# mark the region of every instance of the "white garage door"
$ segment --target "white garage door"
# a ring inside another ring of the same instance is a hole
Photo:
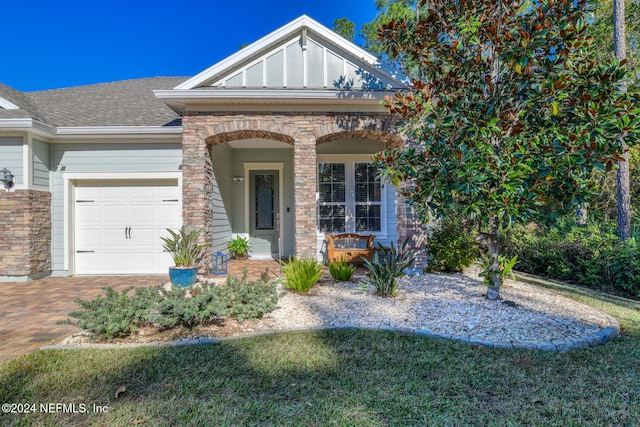
[[[167,252],[163,251],[161,237],[167,236],[166,228],[177,229],[181,222],[178,182],[174,181],[134,182],[103,183],[81,182],[75,186],[75,274],[166,274],[173,261]]]

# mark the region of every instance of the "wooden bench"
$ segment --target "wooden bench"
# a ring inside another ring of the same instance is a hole
[[[333,262],[343,260],[350,263],[362,263],[364,259],[372,260],[374,252],[374,246],[373,242],[375,237],[374,235],[362,235],[350,233],[325,236],[328,240],[327,249],[328,260]]]

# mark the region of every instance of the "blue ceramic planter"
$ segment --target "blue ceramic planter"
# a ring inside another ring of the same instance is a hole
[[[186,287],[192,285],[195,281],[197,276],[198,268],[196,267],[191,268],[177,267],[170,267],[169,272],[169,277],[172,284],[174,286]]]

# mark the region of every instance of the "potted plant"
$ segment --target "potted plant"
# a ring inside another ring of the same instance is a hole
[[[246,238],[241,236],[237,236],[231,240],[228,244],[228,248],[232,256],[237,259],[246,259],[251,248],[250,241]]]
[[[196,279],[198,270],[195,264],[201,260],[202,250],[211,245],[207,243],[201,244],[197,242],[200,233],[197,231],[186,232],[183,225],[178,231],[167,229],[172,237],[161,237],[164,243],[163,248],[172,256],[175,266],[169,268],[169,275],[171,282],[174,286],[180,286],[185,287],[194,283]]]

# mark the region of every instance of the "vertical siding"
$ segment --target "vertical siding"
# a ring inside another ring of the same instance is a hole
[[[227,244],[231,237],[232,233],[232,200],[231,149],[228,144],[221,144],[212,148],[212,163],[214,176],[213,191],[213,216],[212,220],[213,228],[212,249],[214,253],[220,251],[228,253]]]
[[[52,268],[54,272],[64,270],[64,188],[63,173],[59,167],[65,166],[65,172],[163,172],[177,172],[182,161],[181,144],[177,143],[168,143],[146,144],[139,143],[115,144],[102,143],[98,144],[75,143],[73,144],[52,144],[50,148],[50,167],[53,171],[51,175],[52,203]]]
[[[32,159],[33,169],[32,184],[38,186],[49,187],[49,176],[50,168],[49,161],[50,153],[49,144],[43,141],[37,139],[33,139],[32,152],[33,154]]]
[[[4,168],[8,168],[15,177],[15,184],[24,184],[23,157],[23,137],[0,137],[0,169]]]

